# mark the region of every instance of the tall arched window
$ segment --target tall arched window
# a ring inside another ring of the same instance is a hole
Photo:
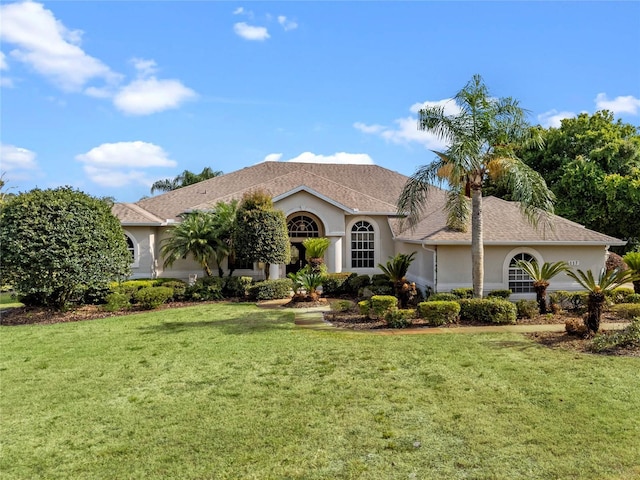
[[[320,231],[317,222],[309,216],[303,215],[296,215],[289,220],[287,225],[290,238],[299,238],[320,237]]]
[[[521,269],[517,267],[517,262],[522,260],[531,262],[536,260],[533,256],[527,253],[518,253],[511,259],[508,272],[509,276],[509,289],[514,293],[527,293],[534,292],[533,281],[530,276]]]
[[[129,233],[125,232],[124,236],[127,244],[127,247],[131,255],[131,262],[132,266],[137,267],[138,265],[138,249],[133,237]]]
[[[370,268],[374,267],[375,249],[375,234],[373,225],[366,221],[362,220],[355,223],[351,230],[351,268]]]

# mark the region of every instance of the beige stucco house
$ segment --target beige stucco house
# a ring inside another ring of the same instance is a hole
[[[429,204],[416,228],[410,229],[396,217],[396,201],[407,179],[404,175],[378,166],[279,162],[264,162],[187,187],[136,202],[115,204],[112,210],[122,223],[132,255],[132,278],[172,277],[186,279],[202,275],[200,267],[190,259],[177,261],[171,269],[165,269],[158,251],[169,227],[180,221],[181,213],[212,208],[218,202],[241,198],[245,192],[260,189],[271,193],[276,207],[286,214],[292,249],[291,265],[273,265],[270,272],[271,278],[284,277],[287,272],[296,270],[304,264],[303,239],[314,236],[327,237],[332,241],[324,260],[330,272],[381,273],[376,266],[397,253],[418,252],[407,276],[422,288],[430,287],[436,291],[448,291],[454,288],[471,286],[471,232],[464,233],[448,230],[443,209],[446,193],[434,186]],[[552,217],[552,227],[534,228],[522,216],[517,204],[487,196],[483,201],[485,261],[485,291],[511,288],[515,298],[532,296],[531,280],[513,264],[519,259],[534,259],[540,263],[564,260],[579,269],[598,271],[604,266],[608,246],[625,245],[623,241],[588,229],[558,216]],[[565,275],[554,278],[551,290],[578,290],[578,285]],[[260,278],[263,274],[259,265],[244,265],[244,269],[237,269],[234,274]]]

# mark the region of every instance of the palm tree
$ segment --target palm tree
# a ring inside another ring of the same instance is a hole
[[[164,258],[164,267],[171,267],[176,260],[186,258],[190,254],[201,265],[208,277],[212,274],[209,264],[209,259],[215,256],[216,245],[215,226],[214,216],[208,212],[196,211],[186,215],[182,222],[172,227],[168,231],[168,237],[163,240],[163,244],[161,248],[161,253]]]
[[[214,229],[213,236],[215,240],[215,251],[214,255],[218,269],[219,277],[223,276],[222,264],[227,257],[228,258],[229,276],[231,276],[235,267],[235,251],[233,241],[234,232],[238,207],[238,201],[233,199],[230,203],[220,202],[217,203],[212,213],[214,220]]]
[[[588,293],[587,315],[585,319],[585,324],[590,333],[594,334],[598,332],[603,307],[605,303],[605,292],[616,288],[626,283],[636,280],[640,280],[640,275],[630,270],[619,270],[607,271],[603,269],[600,274],[598,279],[596,280],[591,270],[584,272],[577,270],[577,273],[567,269],[567,274],[581,285]]]
[[[569,269],[568,264],[564,261],[555,262],[555,263],[546,262],[540,267],[536,261],[531,262],[523,260],[517,262],[515,265],[529,275],[533,281],[533,287],[536,293],[537,300],[540,314],[545,314],[548,312],[546,298],[546,291],[551,279],[560,273]]]
[[[393,285],[395,290],[396,296],[400,301],[402,308],[406,308],[409,299],[407,294],[411,292],[411,289],[406,286],[408,286],[408,282],[405,277],[408,271],[410,264],[413,262],[416,252],[412,252],[411,254],[398,254],[394,257],[389,257],[389,259],[386,263],[386,265],[378,264],[378,268],[384,273]]]
[[[302,243],[305,248],[305,253],[312,273],[322,273],[324,262],[324,255],[329,247],[331,242],[328,238],[320,237],[306,238]]]
[[[480,76],[476,75],[453,97],[459,112],[446,115],[444,106],[431,106],[420,110],[418,129],[432,132],[450,146],[443,152],[434,152],[438,158],[430,164],[419,167],[406,183],[398,201],[398,213],[406,216],[410,226],[415,227],[430,195],[432,184],[446,182],[450,186],[445,207],[448,214],[448,227],[458,231],[465,231],[471,213],[472,274],[474,297],[481,298],[483,293],[484,261],[482,215],[482,190],[483,180],[488,177],[495,181],[502,179],[511,191],[512,199],[520,204],[522,212],[534,225],[553,212],[553,194],[547,187],[543,178],[517,157],[516,150],[520,144],[542,146],[542,137],[525,122],[525,112],[514,99],[492,97]],[[471,195],[471,210],[468,199]]]
[[[222,175],[223,172],[219,171],[213,171],[210,167],[206,167],[199,173],[194,173],[188,170],[184,170],[181,174],[172,179],[159,180],[153,183],[151,187],[151,195],[157,191],[167,192],[203,181],[212,178]]]
[[[640,252],[629,252],[622,258],[626,265],[633,271],[640,276]],[[640,278],[634,281],[633,280],[634,291],[636,294],[640,294]]]

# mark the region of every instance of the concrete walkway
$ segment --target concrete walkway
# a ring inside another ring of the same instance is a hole
[[[317,307],[299,308],[287,308],[283,306],[290,301],[289,299],[265,301],[258,303],[259,307],[272,309],[281,308],[295,313],[295,325],[302,328],[318,330],[328,330],[364,334],[387,335],[427,334],[484,333],[500,333],[565,332],[565,324],[488,325],[484,326],[463,326],[411,328],[403,329],[376,329],[354,330],[335,327],[324,320],[323,312],[330,311],[330,305]],[[601,323],[600,327],[602,331],[621,330],[628,326],[628,322],[622,323]]]

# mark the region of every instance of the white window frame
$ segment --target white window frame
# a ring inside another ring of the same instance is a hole
[[[133,248],[133,260],[131,264],[129,265],[133,268],[135,268],[139,267],[139,247],[138,243],[135,238],[132,234],[124,230],[124,234],[126,238],[130,240]],[[128,250],[131,251],[130,247]]]
[[[513,258],[518,255],[525,254],[529,255],[540,265],[544,264],[543,258],[540,253],[533,249],[525,247],[522,247],[511,250],[506,256],[503,266],[503,282],[506,290],[510,288],[510,265]],[[528,292],[513,292],[512,296],[529,296],[536,293],[533,288]]]
[[[345,237],[348,243],[347,249],[348,253],[347,264],[347,268],[349,271],[367,273],[375,273],[377,270],[377,264],[379,263],[380,237],[380,232],[379,227],[376,221],[367,217],[356,217],[348,224]],[[353,264],[352,234],[358,232],[353,232],[353,227],[360,222],[365,222],[372,226],[373,242],[373,264],[369,267],[354,267]]]

